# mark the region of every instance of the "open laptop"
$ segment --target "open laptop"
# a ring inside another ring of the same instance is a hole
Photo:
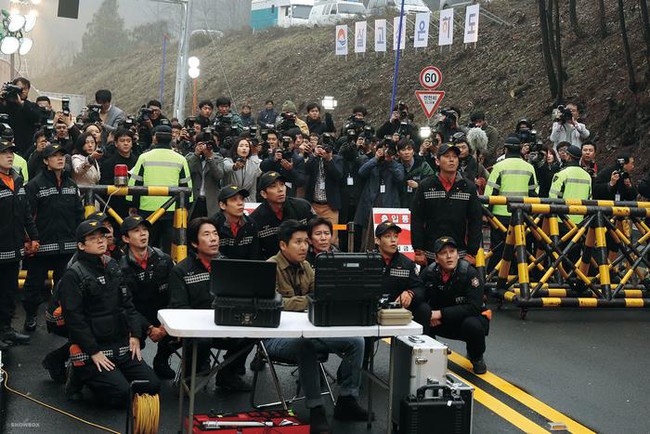
[[[214,295],[220,297],[273,299],[275,297],[276,275],[276,263],[263,261],[251,260],[227,259],[216,259],[211,262],[211,290]]]

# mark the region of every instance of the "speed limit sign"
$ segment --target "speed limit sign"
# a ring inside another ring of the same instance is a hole
[[[420,73],[419,80],[421,85],[426,88],[431,89],[435,89],[441,84],[442,80],[442,73],[437,67],[433,66],[426,66]]]

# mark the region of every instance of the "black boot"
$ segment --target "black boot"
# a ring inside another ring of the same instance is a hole
[[[169,359],[170,355],[164,351],[161,351],[159,347],[159,350],[153,360],[153,368],[158,377],[163,380],[173,380],[176,376],[175,372],[169,365]]]
[[[4,326],[0,331],[0,341],[8,341],[14,344],[25,344],[29,343],[31,336],[24,334],[18,332],[10,326]]]
[[[51,378],[55,383],[62,384],[66,383],[66,373],[65,360],[60,360],[56,355],[56,351],[48,353],[42,362],[43,368],[47,370]]]
[[[37,326],[36,314],[31,314],[27,313],[25,318],[24,325],[24,330],[28,332],[32,332],[36,330]]]
[[[331,430],[324,407],[322,405],[310,409],[310,434],[331,434]]]
[[[352,396],[339,396],[334,411],[334,418],[338,420],[347,421],[368,421],[368,411],[360,406],[356,398]]]

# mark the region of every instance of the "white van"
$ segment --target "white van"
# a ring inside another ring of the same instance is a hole
[[[388,13],[401,12],[401,0],[369,0],[366,10],[368,15],[385,15]],[[430,12],[430,10],[422,0],[405,0],[404,6],[405,14],[413,14],[417,13]]]
[[[332,25],[344,20],[365,17],[366,9],[362,2],[350,1],[344,1],[327,0],[317,2],[312,9],[309,18],[309,26],[315,26]]]
[[[273,26],[284,27],[301,26],[308,25],[309,15],[315,0],[252,0],[251,6],[250,25],[253,30],[261,30]]]

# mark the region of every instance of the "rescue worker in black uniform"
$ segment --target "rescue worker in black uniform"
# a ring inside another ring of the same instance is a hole
[[[40,246],[38,252],[26,261],[27,275],[24,286],[23,304],[26,314],[24,329],[29,332],[34,331],[37,325],[36,318],[38,307],[42,300],[44,285],[49,270],[54,270],[54,285],[60,280],[77,247],[75,231],[82,219],[83,209],[78,187],[64,168],[67,152],[59,144],[50,144],[42,151],[43,160],[47,168],[25,185],[25,189],[38,231],[40,238]]]
[[[123,255],[119,261],[126,284],[133,297],[133,303],[139,315],[143,332],[143,339],[141,343],[144,344],[144,336],[148,336],[152,341],[158,343],[157,352],[153,360],[153,368],[160,379],[175,379],[175,372],[169,367],[169,358],[173,353],[175,349],[172,345],[174,339],[168,335],[164,327],[157,318],[158,310],[166,308],[169,300],[168,291],[169,276],[174,265],[170,256],[157,248],[149,246],[149,230],[151,223],[140,216],[128,216],[121,225],[122,242],[124,243]]]
[[[420,182],[412,206],[412,244],[416,254],[416,262],[424,264],[425,257],[428,263],[435,261],[433,250],[434,240],[442,236],[451,236],[459,241],[460,254],[473,263],[473,259],[480,247],[482,235],[482,214],[481,205],[473,182],[463,177],[459,171],[459,148],[450,143],[445,143],[438,148],[437,157],[439,164],[439,172]]]
[[[0,351],[8,349],[12,343],[27,343],[31,336],[17,332],[12,328],[11,321],[15,311],[15,298],[18,293],[18,276],[20,268],[20,262],[26,250],[32,252],[38,249],[38,232],[33,220],[23,184],[23,179],[13,168],[14,153],[16,148],[13,142],[13,133],[9,127],[5,125],[0,142],[0,207],[3,211],[2,216],[3,223],[0,227]]]
[[[212,309],[213,295],[210,289],[210,277],[212,260],[224,257],[219,252],[219,237],[217,229],[213,221],[206,217],[199,217],[190,221],[187,231],[187,237],[189,250],[186,258],[173,267],[169,281],[169,307],[173,309]],[[252,349],[252,345],[247,339],[200,339],[198,345],[197,372],[203,372],[209,369],[210,348],[218,348],[227,349],[224,360],[228,359],[239,350],[248,346]],[[245,373],[245,364],[247,353],[240,356],[218,372],[215,383],[218,388],[241,392],[249,392],[251,388],[242,377]],[[191,365],[186,360],[187,366]]]
[[[389,302],[395,302],[412,312],[415,321],[426,327],[429,322],[430,310],[425,302],[423,284],[416,272],[416,263],[398,251],[398,236],[402,229],[394,223],[386,221],[378,225],[375,231],[375,243],[385,264],[382,281],[382,291],[383,297],[387,296]]]
[[[147,382],[133,387],[136,393],[158,394],[160,383],[154,372],[142,359],[140,351],[142,332],[139,316],[133,304],[130,292],[126,286],[118,263],[105,254],[107,250],[106,228],[96,221],[86,220],[80,224],[76,231],[78,253],[76,262],[67,269],[61,280],[60,287],[61,305],[71,344],[70,353],[75,376],[107,404],[122,409],[128,400],[131,381],[143,379]]]
[[[291,219],[296,220],[303,224],[307,224],[309,220],[316,216],[309,202],[303,199],[291,197],[287,197],[287,188],[285,184],[286,179],[277,172],[265,172],[259,179],[258,186],[261,195],[264,199],[259,206],[251,215],[252,220],[257,224],[262,258],[267,259],[276,254],[279,248],[278,227],[283,221]]]
[[[489,320],[492,314],[486,307],[483,301],[483,286],[477,270],[465,260],[459,258],[457,242],[451,237],[441,237],[435,241],[434,250],[436,263],[430,265],[420,274],[425,287],[425,297],[430,310],[430,329],[424,332],[433,337],[438,336],[465,341],[468,357],[473,365],[474,374],[484,374],[487,370],[483,355],[486,348],[485,339],[489,330]]]
[[[245,200],[249,195],[249,191],[236,185],[232,184],[222,188],[218,197],[220,211],[212,216],[219,234],[220,252],[226,257],[232,259],[239,259],[256,260],[261,258],[257,226],[253,219],[245,214],[244,209]]]

